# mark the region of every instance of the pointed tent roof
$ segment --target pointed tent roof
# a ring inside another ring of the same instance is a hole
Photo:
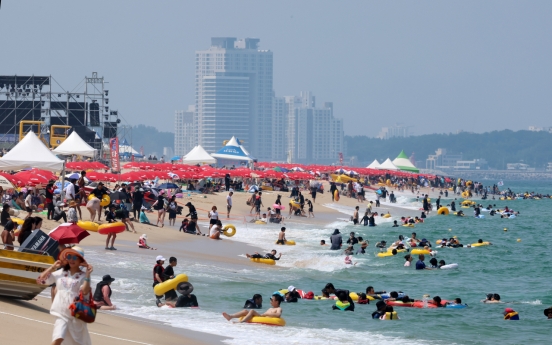
[[[65,140],[64,142],[60,144],[57,148],[52,151],[56,154],[67,155],[79,155],[89,157],[94,157],[96,150],[89,145],[80,137],[76,131],[73,131]]]
[[[393,159],[393,164],[401,170],[406,171],[419,173],[419,169],[416,168],[409,159],[407,155],[405,153],[403,149],[394,161]]]
[[[191,151],[186,154],[182,160],[183,164],[187,164],[191,165],[198,164],[216,164],[216,159],[209,155],[201,145],[196,145]]]
[[[366,167],[369,168],[376,168],[380,166],[380,164],[377,160],[376,158],[371,164]]]
[[[236,160],[243,161],[252,161],[252,159],[240,146],[239,140],[233,136],[228,143],[221,149],[217,152],[210,156],[220,159]]]
[[[0,160],[0,170],[17,170],[24,169],[29,167],[43,169],[51,171],[61,171],[63,167],[63,161],[55,156],[36,135],[35,133],[31,131],[13,148],[5,155]]]
[[[386,161],[379,166],[378,165],[377,169],[386,170],[394,170],[396,171],[400,169],[394,165],[392,161],[388,158]]]

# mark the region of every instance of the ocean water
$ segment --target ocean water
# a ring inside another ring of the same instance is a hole
[[[198,261],[180,262],[175,271],[187,274],[195,289],[201,309],[156,308],[151,287],[153,259],[145,256],[143,260],[123,253],[87,252],[90,262],[94,263],[96,272],[107,272],[118,278],[112,285],[115,304],[120,308],[119,313],[165,322],[173,326],[230,337],[229,344],[258,344],[270,340],[270,344],[328,344],[338,342],[353,344],[542,344],[550,343],[550,325],[542,311],[552,304],[550,279],[552,272],[549,247],[552,242],[548,217],[552,203],[551,199],[544,200],[484,201],[484,205],[491,203],[500,208],[507,206],[522,213],[517,219],[503,219],[486,215],[485,220],[471,217],[435,216],[413,228],[391,228],[392,220],[400,218],[400,213],[388,220],[378,219],[378,227],[354,226],[347,221],[351,209],[338,205],[333,206],[345,214],[334,222],[321,227],[287,224],[287,238],[296,240],[297,246],[274,246],[280,227],[248,224],[246,228],[241,227],[231,240],[246,242],[267,250],[275,248],[283,253],[278,269],[263,265],[249,269],[239,269]],[[220,314],[224,311],[231,313],[242,309],[244,301],[256,293],[263,294],[265,310],[269,305],[269,297],[274,291],[292,285],[300,289],[318,294],[328,281],[337,287],[362,292],[370,284],[377,290],[402,290],[412,298],[421,299],[423,294],[450,299],[459,297],[470,306],[465,309],[431,309],[395,308],[402,320],[395,322],[385,322],[370,319],[376,305],[356,305],[355,312],[332,311],[332,301],[301,300],[297,303],[283,304],[283,317],[287,323],[286,328],[228,323]],[[384,258],[376,257],[375,243],[381,240],[394,241],[401,235],[407,236],[414,230],[420,238],[435,240],[456,235],[464,245],[482,240],[493,242],[492,246],[474,248],[438,249],[437,259],[460,265],[458,270],[415,271],[413,267],[405,269],[403,255]],[[321,239],[328,239],[334,228],[339,228],[345,240],[351,230],[370,241],[368,254],[353,257],[356,266],[345,266],[344,256],[319,245]],[[516,191],[535,191],[552,194],[552,182],[508,182],[504,185]],[[506,306],[519,312],[521,320],[516,322],[503,321],[502,313]],[[499,293],[506,304],[481,304],[487,293]],[[417,210],[415,198],[399,197],[399,205],[407,210]]]

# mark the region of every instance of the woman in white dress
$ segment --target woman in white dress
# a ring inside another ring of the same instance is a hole
[[[54,326],[52,338],[52,345],[92,345],[86,323],[72,316],[69,307],[79,295],[81,291],[84,298],[89,298],[91,289],[90,284],[90,276],[94,268],[85,261],[83,248],[78,247],[74,247],[63,250],[60,254],[59,259],[53,265],[42,273],[37,279],[37,284],[46,285],[56,284],[57,291],[49,313],[57,317]],[[82,271],[80,266],[84,266],[87,271]]]

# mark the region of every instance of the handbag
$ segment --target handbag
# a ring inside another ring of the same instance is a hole
[[[75,301],[68,307],[71,311],[71,315],[80,320],[86,323],[93,323],[95,320],[97,309],[97,307],[94,302],[92,297],[92,293],[91,291],[87,302],[80,291],[78,298],[76,296]]]

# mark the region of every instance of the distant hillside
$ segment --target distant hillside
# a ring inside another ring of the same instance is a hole
[[[495,169],[506,169],[506,163],[524,162],[532,167],[541,168],[552,162],[552,134],[545,132],[517,131],[504,130],[478,134],[465,132],[457,134],[435,134],[385,140],[363,136],[346,136],[347,156],[356,156],[363,165],[377,159],[381,162],[388,157],[394,159],[403,149],[409,157],[414,151],[417,161],[425,161],[429,154],[434,154],[438,148],[446,148],[448,153],[462,153],[465,161],[484,157],[489,163],[489,167]]]
[[[154,127],[142,125],[132,126],[132,131],[126,131],[126,139],[130,145],[132,139],[132,146],[136,151],[140,152],[140,147],[144,147],[144,152],[146,156],[150,154],[155,153],[159,158],[163,153],[163,147],[170,147],[174,149],[174,133],[168,132],[161,132]],[[172,157],[168,157],[169,160]]]

